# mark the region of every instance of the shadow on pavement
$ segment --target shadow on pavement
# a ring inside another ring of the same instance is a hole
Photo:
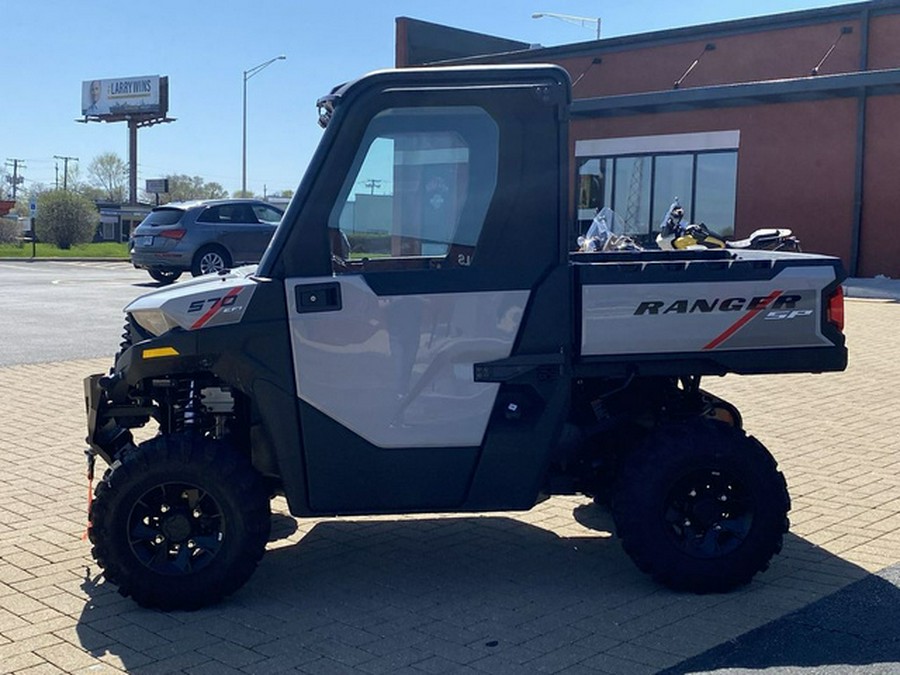
[[[317,521],[291,536],[290,516],[279,516],[273,541],[257,572],[243,589],[217,606],[191,613],[144,611],[95,576],[86,575],[84,587],[89,596],[77,626],[79,641],[92,655],[133,672],[167,672],[207,664],[265,673],[282,668],[313,672],[394,672],[417,663],[439,670],[496,673],[558,672],[574,666],[585,672],[655,673],[670,667],[672,674],[714,667],[777,668],[810,665],[870,664],[897,657],[898,593],[896,576],[877,578],[791,534],[782,555],[748,587],[726,595],[681,594],[659,587],[635,569],[613,536],[610,515],[592,504],[575,508],[581,527],[573,521],[562,537],[537,525],[502,516]],[[826,644],[824,635],[840,637]]]
[[[757,670],[787,666],[819,669],[830,665],[874,666],[871,672],[900,672],[900,566],[894,566],[866,578],[784,617],[665,671],[666,675],[747,669]]]

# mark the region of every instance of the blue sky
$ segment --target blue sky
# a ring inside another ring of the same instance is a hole
[[[155,0],[148,2],[113,0],[0,0],[4,31],[0,51],[4,97],[0,125],[0,161],[24,158],[26,183],[55,184],[54,155],[78,157],[82,179],[92,158],[110,150],[127,159],[127,133],[125,123],[74,123],[80,112],[81,82],[86,80],[151,75],[170,77],[170,115],[178,121],[139,131],[139,186],[146,179],[179,172],[219,182],[230,192],[241,187],[242,72],[281,53],[287,56],[256,75],[248,82],[248,189],[259,194],[295,188],[320,137],[314,102],[334,85],[372,70],[393,65],[395,17],[405,16],[548,46],[593,39],[593,30],[550,18],[532,19],[532,13],[542,11],[601,18],[604,38],[838,4],[840,0],[730,0],[716,3],[705,0],[658,1],[536,0],[339,0],[323,2],[308,0]]]

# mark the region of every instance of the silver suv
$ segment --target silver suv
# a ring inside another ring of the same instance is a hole
[[[171,203],[154,208],[133,232],[130,242],[131,261],[136,268],[146,269],[152,278],[164,284],[174,282],[186,270],[195,276],[218,271],[242,264],[259,262],[283,214],[282,210],[264,202],[252,199],[226,199]]]

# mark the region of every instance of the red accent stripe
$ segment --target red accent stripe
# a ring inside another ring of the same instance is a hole
[[[733,335],[761,311],[767,308],[767,306],[783,293],[780,289],[768,295],[759,306],[749,311],[725,331],[713,340],[703,347],[703,350],[710,350],[717,347]]]
[[[191,330],[200,328],[208,322],[218,311],[222,307],[223,301],[240,293],[243,288],[239,287],[232,289],[224,296],[215,302],[212,307],[191,326]]]

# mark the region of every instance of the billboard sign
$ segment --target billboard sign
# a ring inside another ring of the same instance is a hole
[[[161,78],[157,76],[108,79],[86,81],[82,82],[82,114],[86,116],[113,117],[135,113],[156,114],[166,115],[165,97],[161,95]]]

